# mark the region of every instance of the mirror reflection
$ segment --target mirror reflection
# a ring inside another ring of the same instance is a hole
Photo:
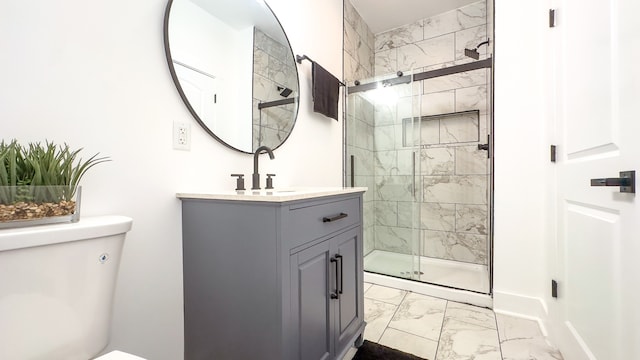
[[[264,145],[274,149],[281,145],[288,137],[294,125],[298,108],[298,76],[294,58],[288,40],[276,17],[263,1],[253,0],[173,0],[169,2],[165,25],[165,45],[170,69],[179,92],[190,112],[209,134],[231,148],[248,153]]]

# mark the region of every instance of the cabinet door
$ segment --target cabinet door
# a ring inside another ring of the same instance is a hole
[[[291,269],[291,293],[292,327],[290,332],[294,338],[292,359],[312,360],[330,359],[332,355],[334,337],[331,330],[333,313],[331,306],[332,278],[335,265],[331,262],[330,247],[330,241],[325,241],[292,255],[290,259]]]
[[[359,329],[364,319],[363,308],[363,281],[361,227],[347,231],[335,237],[332,241],[331,251],[333,256],[338,259],[337,266],[339,275],[338,288],[338,301],[334,303],[336,307],[335,321],[336,351],[339,352],[346,347],[352,346],[351,342],[354,336]]]

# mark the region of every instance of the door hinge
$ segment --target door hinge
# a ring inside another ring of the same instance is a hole
[[[556,280],[552,280],[551,283],[551,295],[553,298],[557,298],[558,296],[558,284]]]
[[[549,27],[552,28],[556,26],[556,22],[555,9],[549,9]]]
[[[555,163],[557,158],[557,146],[555,145],[551,145],[550,148],[550,161]]]

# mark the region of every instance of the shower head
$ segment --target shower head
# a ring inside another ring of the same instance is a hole
[[[483,45],[488,45],[490,41],[489,40],[485,40],[487,41],[482,42],[475,47],[475,49],[470,49],[464,48],[465,56],[472,58],[476,60],[479,60],[480,55],[478,51],[479,47]]]
[[[287,97],[292,93],[292,90],[288,88],[284,87],[277,86],[277,90],[280,91],[280,95],[286,98]]]
[[[480,57],[479,51],[478,53],[477,48],[475,49],[470,49],[464,48],[465,56],[472,58],[476,60],[479,60],[479,55]]]

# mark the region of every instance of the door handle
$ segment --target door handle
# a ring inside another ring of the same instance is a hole
[[[337,262],[339,261],[335,258],[333,256],[330,260],[330,263],[335,264],[335,279],[336,287],[335,291],[332,291],[330,295],[330,298],[333,299],[339,299],[338,284],[338,267]]]
[[[491,134],[487,135],[487,143],[485,144],[478,144],[477,146],[478,150],[483,150],[487,151],[487,158],[490,158],[490,152],[489,154],[490,148],[490,138]]]
[[[338,288],[338,295],[343,294],[343,280],[344,282],[343,275],[343,256],[339,254],[336,254],[335,257],[340,263],[339,267],[340,271],[340,275],[339,278],[340,280]],[[336,269],[338,269],[337,263],[336,265]],[[336,279],[337,281],[337,276]]]
[[[597,178],[590,181],[591,186],[620,186],[620,193],[635,193],[635,171],[624,171],[619,173],[620,177],[616,178]]]

